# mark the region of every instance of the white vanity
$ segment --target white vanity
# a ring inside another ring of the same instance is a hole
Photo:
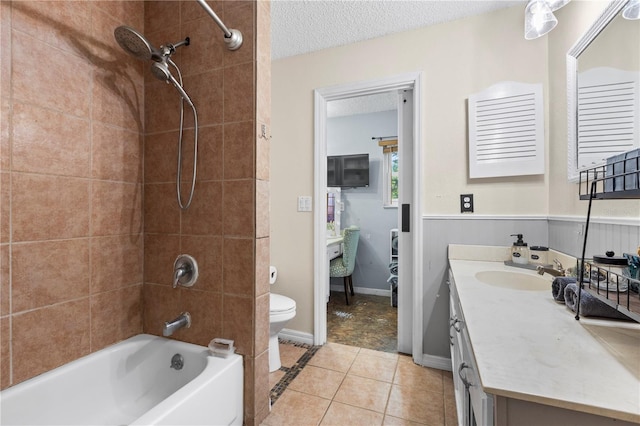
[[[496,247],[449,245],[451,311],[450,331],[453,375],[459,422],[465,425],[623,425],[640,423],[640,324],[584,318],[577,321],[569,309],[553,300],[551,292],[551,276],[542,277],[533,271],[507,266],[503,262],[509,259],[509,247]],[[563,258],[564,265],[571,265],[571,258]],[[510,279],[522,276],[522,280]]]

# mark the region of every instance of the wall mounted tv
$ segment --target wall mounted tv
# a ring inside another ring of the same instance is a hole
[[[354,155],[327,156],[327,187],[333,187],[349,188],[360,187],[365,187],[369,186],[369,154],[358,154]]]

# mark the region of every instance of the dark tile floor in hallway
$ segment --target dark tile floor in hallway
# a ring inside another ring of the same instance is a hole
[[[370,295],[356,293],[350,300],[350,305],[346,305],[344,292],[332,292],[327,308],[327,341],[373,350],[393,353],[397,352],[397,308],[391,306],[390,297]]]

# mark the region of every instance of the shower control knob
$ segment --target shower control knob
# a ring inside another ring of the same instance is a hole
[[[173,284],[173,288],[175,288],[179,285],[185,287],[191,287],[196,283],[198,276],[198,265],[195,259],[191,256],[187,254],[182,254],[176,258],[174,263]]]

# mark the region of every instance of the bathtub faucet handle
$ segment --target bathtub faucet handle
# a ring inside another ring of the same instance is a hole
[[[174,263],[173,284],[173,288],[175,288],[179,285],[185,287],[190,287],[194,285],[198,277],[198,265],[195,259],[191,256],[187,254],[182,254],[176,258]]]

